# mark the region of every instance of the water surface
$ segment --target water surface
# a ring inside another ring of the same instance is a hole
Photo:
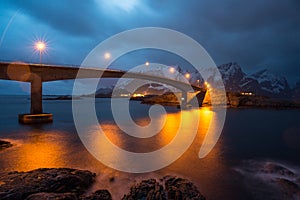
[[[51,124],[37,125],[23,125],[18,123],[17,114],[29,112],[30,101],[25,96],[0,96],[0,103],[0,138],[9,140],[15,145],[11,148],[0,151],[0,171],[26,171],[43,167],[67,167],[91,170],[99,174],[98,180],[93,189],[108,188],[116,199],[120,199],[124,193],[128,192],[131,185],[136,181],[146,178],[155,177],[160,178],[166,175],[178,175],[196,183],[200,190],[207,199],[264,199],[263,194],[259,196],[249,189],[244,176],[237,170],[246,161],[261,162],[270,161],[283,164],[296,170],[300,164],[300,125],[299,110],[244,109],[228,109],[225,125],[221,136],[213,150],[203,159],[198,158],[199,150],[208,129],[212,122],[213,111],[208,108],[204,108],[188,111],[184,113],[172,107],[166,107],[167,113],[162,119],[166,120],[164,128],[155,136],[145,139],[139,139],[128,136],[116,126],[111,113],[109,99],[96,99],[96,110],[99,121],[105,133],[113,143],[126,150],[136,152],[147,152],[156,150],[168,144],[176,135],[179,123],[182,115],[189,115],[193,112],[198,112],[200,121],[197,135],[189,149],[176,161],[167,167],[151,173],[135,174],[120,172],[105,166],[91,155],[82,143],[78,135],[73,121],[72,110],[72,102],[68,100],[43,101],[44,111],[53,113],[55,121]],[[144,126],[150,122],[148,115],[149,105],[143,105],[136,101],[132,101],[130,106],[131,114],[136,123]],[[112,177],[116,177],[114,182],[108,181]],[[101,141],[95,141],[97,145],[101,145]],[[92,126],[89,131],[97,130]],[[185,134],[190,134],[187,127]]]

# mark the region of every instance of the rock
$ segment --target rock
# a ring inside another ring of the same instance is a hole
[[[109,182],[114,182],[115,181],[115,177],[110,177],[109,180]]]
[[[165,193],[163,190],[163,186],[154,179],[147,179],[149,180],[144,180],[134,186],[132,186],[129,194],[123,196],[125,197],[121,198],[124,200],[143,199],[151,200],[160,199],[166,199]]]
[[[18,172],[0,173],[0,179],[2,183],[0,186],[0,199],[5,200],[11,199],[14,200],[30,198],[36,198],[33,194],[39,195],[53,195],[55,195],[50,193],[71,193],[75,195],[82,194],[85,190],[91,186],[95,179],[95,174],[88,171],[65,168],[43,168],[27,172]],[[66,198],[70,196],[69,194],[65,196]]]
[[[268,162],[263,166],[263,169],[261,171],[265,173],[275,174],[279,175],[288,176],[292,177],[296,175],[290,170],[280,165],[274,163]]]
[[[93,193],[87,196],[84,196],[79,199],[83,200],[112,200],[112,198],[110,192],[107,190],[98,190]]]
[[[290,198],[294,196],[295,195],[300,194],[300,187],[295,183],[289,180],[282,178],[276,178],[276,183],[280,188],[286,197]]]
[[[201,200],[205,200],[205,197],[201,195],[201,194],[197,188],[194,184],[185,179],[174,177],[167,177],[161,179],[164,184],[153,179],[144,180],[137,184],[131,187],[129,194],[126,195],[121,199],[126,200],[140,199],[155,200],[173,199],[175,200],[188,199]]]
[[[168,199],[184,199],[205,200],[205,197],[202,195],[194,184],[185,179],[174,177],[167,177],[165,181],[165,186],[167,194]]]
[[[38,193],[30,195],[24,200],[47,200],[51,199],[60,200],[76,200],[77,198],[75,194],[73,193]]]
[[[251,94],[253,93],[247,95],[240,93],[228,92],[226,93],[229,106],[234,108],[241,107],[245,107],[266,108],[285,109],[300,108],[300,103],[289,100],[284,100],[262,96]]]
[[[89,187],[94,183],[96,175],[90,171],[65,168],[43,168],[25,172],[10,172],[0,173],[0,200],[47,200],[51,199],[62,200],[111,200],[112,196],[108,190],[98,190],[88,195],[84,194]],[[163,200],[172,199],[177,200],[184,199],[205,200],[205,199],[194,184],[185,179],[167,176],[159,181],[155,179],[144,180],[131,187],[129,194],[125,195],[122,199],[127,200],[143,199],[152,200]]]
[[[2,149],[11,147],[12,145],[10,142],[6,141],[0,140],[0,150],[2,150]]]
[[[238,170],[246,179],[247,184],[255,196],[259,195],[266,198],[261,199],[299,199],[300,195],[300,179],[297,170],[293,171],[286,166],[282,164],[274,162],[268,161],[261,161],[257,162],[257,161],[250,160],[244,163],[246,164],[242,168]]]

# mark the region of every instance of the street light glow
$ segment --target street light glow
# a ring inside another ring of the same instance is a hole
[[[207,82],[204,83],[207,88],[210,88],[210,84]]]
[[[42,41],[38,41],[38,43],[37,41],[35,46],[37,50],[42,51],[46,48],[46,44]]]
[[[190,78],[190,74],[188,73],[186,73],[185,76],[188,80]]]
[[[173,73],[175,72],[175,68],[174,67],[170,67],[169,70],[172,74]]]
[[[38,41],[35,43],[35,47],[38,52],[39,50],[39,58],[41,64],[42,62],[42,53],[46,48],[46,43],[43,41]]]
[[[106,59],[110,59],[111,58],[111,54],[108,52],[107,51],[104,55],[105,60]]]

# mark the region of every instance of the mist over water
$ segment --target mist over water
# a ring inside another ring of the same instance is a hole
[[[37,125],[22,125],[18,123],[18,114],[28,112],[30,108],[30,102],[27,96],[0,96],[0,139],[5,139],[14,143],[13,147],[0,151],[0,171],[26,171],[44,167],[65,167],[86,169],[97,173],[97,181],[91,190],[105,188],[109,189],[115,199],[120,199],[123,194],[128,193],[131,185],[140,180],[150,178],[161,178],[167,175],[177,175],[193,181],[207,199],[251,199],[261,197],[261,199],[274,188],[266,187],[267,192],[254,187],[252,182],[247,177],[257,173],[265,163],[270,162],[283,165],[299,175],[300,157],[300,110],[236,109],[228,109],[226,121],[221,137],[212,151],[203,159],[198,158],[199,150],[211,121],[212,111],[208,108],[199,108],[200,121],[197,135],[189,149],[176,161],[167,167],[151,173],[133,174],[121,172],[107,167],[92,156],[84,146],[77,134],[72,115],[72,102],[68,100],[52,100],[43,102],[45,112],[52,112],[55,121],[51,124]],[[171,107],[166,107],[166,122],[164,128],[157,134],[151,138],[139,139],[128,136],[115,125],[110,107],[110,99],[96,99],[96,108],[98,119],[107,137],[115,144],[129,151],[138,152],[149,152],[160,148],[168,144],[175,136],[182,113],[177,108]],[[145,105],[133,100],[130,104],[131,116],[138,125],[147,125],[150,119],[148,115],[149,105]],[[96,146],[101,145],[101,141],[97,141]],[[89,131],[96,130],[92,126]],[[189,134],[188,129],[184,134]],[[110,181],[112,177],[115,181]]]

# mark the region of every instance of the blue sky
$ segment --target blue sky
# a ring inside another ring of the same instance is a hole
[[[34,51],[33,45],[36,40],[43,39],[47,42],[47,51],[43,55],[43,63],[66,64],[80,64],[87,55],[97,44],[111,36],[125,30],[141,27],[154,26],[169,28],[182,32],[196,40],[205,48],[215,61],[217,65],[234,61],[240,64],[245,72],[253,72],[260,69],[267,68],[272,72],[286,77],[291,84],[300,80],[300,38],[300,2],[296,0],[255,0],[251,1],[229,0],[212,0],[208,1],[200,0],[105,0],[84,1],[78,0],[0,0],[0,60],[34,62],[39,62],[38,53]],[[152,54],[144,54],[140,52],[138,56],[131,56],[125,62],[127,67],[134,64],[140,64],[148,60],[152,62],[163,62],[163,64],[172,65],[181,64],[180,61],[163,58]],[[59,81],[45,84],[44,94],[60,94],[71,93],[72,87],[72,81]],[[28,84],[8,81],[0,81],[0,94],[7,93],[25,93],[29,91]]]

